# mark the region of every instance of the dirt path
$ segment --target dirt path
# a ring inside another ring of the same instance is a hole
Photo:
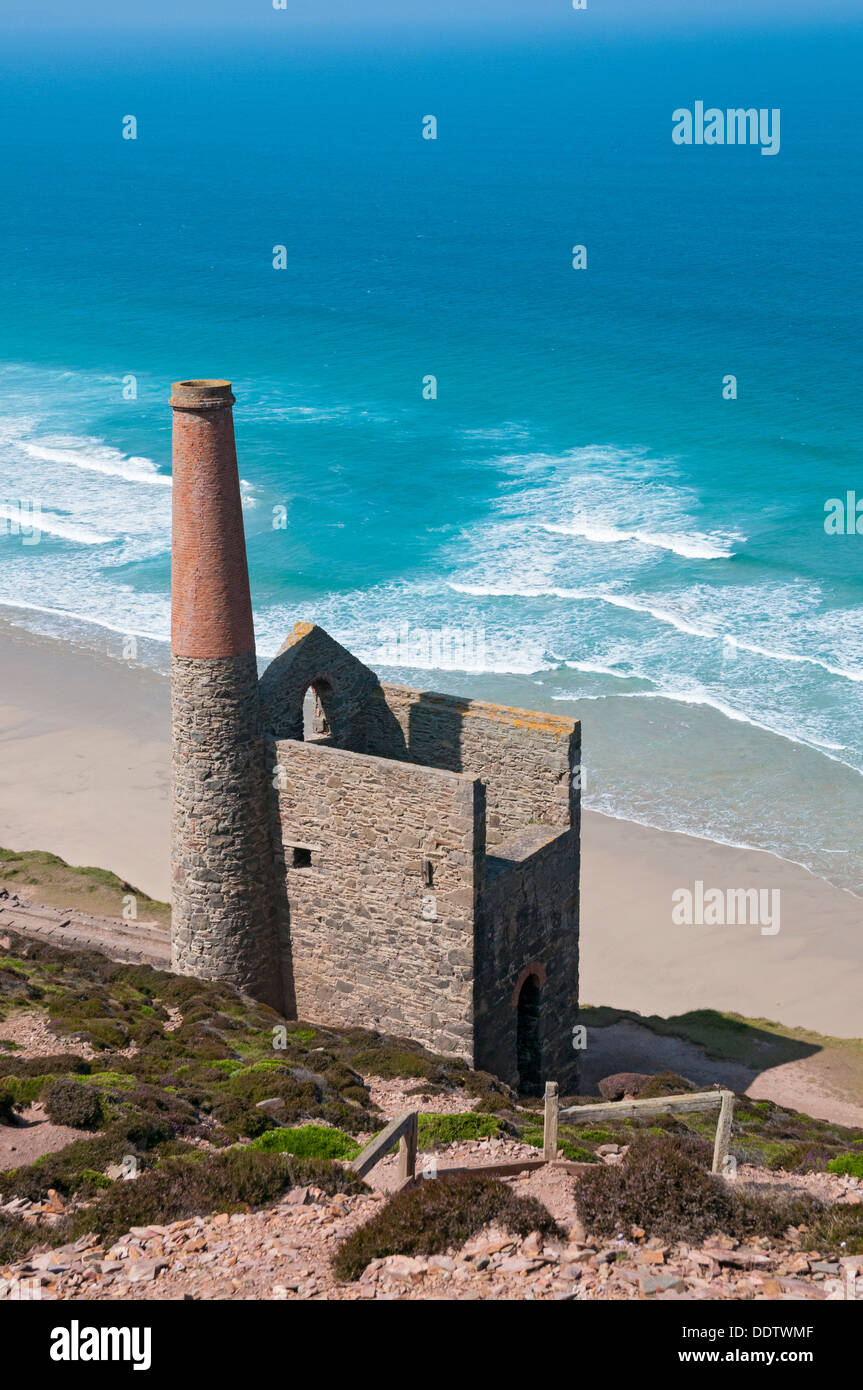
[[[36,1104],[22,1111],[19,1124],[13,1125],[0,1125],[0,1171],[30,1164],[47,1153],[55,1152],[84,1137],[80,1131],[66,1126],[54,1124],[49,1121],[42,1105]]]

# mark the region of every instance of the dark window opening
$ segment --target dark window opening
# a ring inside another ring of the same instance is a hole
[[[526,1095],[537,1095],[541,1093],[540,1000],[540,985],[536,976],[530,975],[525,981],[520,992],[517,1009],[517,1062],[521,1092]]]
[[[434,866],[432,861],[425,857],[422,861],[422,880],[425,887],[433,887]]]
[[[303,847],[294,847],[292,851],[292,867],[297,868],[306,867],[310,867],[312,863],[312,853],[311,849]]]

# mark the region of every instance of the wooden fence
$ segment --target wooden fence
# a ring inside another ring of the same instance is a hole
[[[733,1117],[734,1093],[724,1090],[717,1090],[645,1099],[638,1099],[573,1106],[560,1109],[557,1083],[547,1082],[545,1091],[544,1137],[543,1152],[546,1162],[555,1161],[557,1156],[559,1122],[561,1118],[571,1121],[616,1121],[622,1119],[637,1119],[666,1114],[696,1113],[716,1109],[718,1113],[712,1167],[714,1173],[720,1172],[728,1151]]]
[[[712,1091],[642,1100],[626,1100],[560,1108],[557,1083],[547,1082],[545,1090],[545,1101],[542,1157],[471,1167],[464,1166],[436,1169],[436,1176],[440,1178],[456,1177],[467,1174],[506,1177],[537,1169],[550,1162],[571,1172],[579,1172],[593,1165],[557,1159],[560,1119],[577,1122],[644,1118],[663,1114],[694,1113],[718,1109],[712,1169],[714,1173],[720,1172],[728,1151],[733,1115],[734,1094],[728,1091]],[[364,1177],[399,1143],[398,1187],[409,1186],[416,1182],[419,1111],[409,1110],[396,1117],[348,1166],[359,1177]]]
[[[399,1146],[399,1185],[413,1180],[415,1176],[418,1134],[418,1111],[410,1110],[397,1117],[377,1136],[366,1147],[348,1166],[359,1177],[365,1177],[398,1142]]]

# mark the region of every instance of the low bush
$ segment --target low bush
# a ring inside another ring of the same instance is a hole
[[[24,1257],[34,1242],[35,1229],[22,1220],[0,1212],[0,1266],[12,1263]]]
[[[229,1136],[234,1139],[242,1137],[256,1138],[272,1127],[273,1121],[265,1111],[259,1110],[252,1102],[237,1096],[227,1095],[219,1098],[212,1106],[212,1115],[224,1128]]]
[[[863,1255],[863,1205],[834,1204],[825,1210],[813,1224],[807,1240],[815,1249],[828,1251],[837,1255]]]
[[[581,1140],[585,1142],[601,1145],[614,1142],[618,1142],[615,1135],[608,1131],[600,1128],[587,1128],[583,1129],[579,1128],[576,1132]]]
[[[835,1150],[830,1146],[814,1141],[803,1141],[798,1143],[780,1146],[767,1156],[767,1166],[772,1169],[788,1172],[803,1173],[827,1170]]]
[[[717,1232],[743,1239],[758,1234],[780,1237],[788,1226],[808,1223],[822,1208],[812,1199],[748,1193],[707,1171],[704,1160],[708,1146],[702,1140],[682,1141],[667,1135],[635,1135],[629,1153],[621,1163],[599,1167],[579,1177],[576,1205],[587,1229],[596,1236],[609,1237],[639,1225],[656,1238],[697,1242]]]
[[[668,1095],[683,1094],[694,1090],[693,1084],[679,1075],[670,1071],[666,1071],[651,1076],[638,1087],[637,1098],[641,1099],[658,1098]]]
[[[255,1151],[249,1146],[194,1158],[171,1158],[132,1181],[118,1182],[90,1206],[75,1213],[63,1223],[62,1240],[69,1241],[86,1232],[98,1233],[104,1242],[114,1241],[134,1226],[161,1224],[214,1213],[246,1211],[272,1203],[291,1187],[313,1185],[330,1194],[366,1191],[366,1185],[349,1174],[338,1164],[320,1159],[295,1158],[291,1155]]]
[[[380,1041],[367,1046],[351,1055],[351,1064],[358,1071],[364,1074],[390,1079],[409,1077],[432,1078],[439,1069],[434,1059],[423,1053],[397,1049]]]
[[[360,1152],[360,1147],[350,1136],[335,1128],[313,1124],[308,1124],[297,1128],[278,1128],[270,1130],[253,1141],[249,1147],[255,1150],[272,1153],[289,1153],[300,1157],[351,1160]]]
[[[831,1160],[827,1165],[827,1170],[835,1174],[848,1175],[863,1178],[863,1153],[845,1153]]]
[[[449,1062],[445,1070],[446,1080],[451,1084],[455,1084],[469,1096],[480,1101],[480,1109],[487,1114],[514,1111],[515,1101],[514,1095],[505,1084],[490,1074],[482,1071],[470,1072],[459,1072],[457,1064]]]
[[[357,1279],[371,1260],[395,1254],[429,1255],[460,1247],[486,1225],[493,1223],[522,1238],[535,1230],[545,1237],[563,1239],[564,1234],[545,1208],[536,1199],[518,1196],[506,1185],[494,1179],[469,1176],[429,1181],[397,1194],[367,1223],[353,1232],[341,1245],[333,1261],[333,1269],[339,1280],[350,1281]]]
[[[558,1150],[566,1160],[574,1162],[594,1163],[599,1161],[595,1151],[575,1142],[575,1137],[582,1138],[578,1131],[570,1131],[568,1138],[566,1132],[559,1133],[558,1140]],[[544,1133],[542,1127],[536,1126],[529,1126],[520,1133],[520,1141],[541,1150],[544,1145]]]
[[[63,1075],[71,1073],[85,1075],[91,1072],[91,1063],[77,1054],[59,1053],[30,1058],[20,1058],[4,1056],[0,1065],[6,1075],[18,1078],[43,1078],[48,1075]]]
[[[497,1116],[471,1112],[456,1114],[423,1113],[419,1115],[418,1128],[418,1147],[423,1150],[442,1144],[454,1143],[497,1136],[502,1130],[502,1122]]]
[[[23,1108],[38,1101],[44,1089],[57,1078],[51,1075],[20,1076],[9,1075],[0,1078],[0,1088],[11,1096],[14,1104],[19,1108]]]
[[[62,1078],[50,1084],[45,1099],[45,1107],[50,1120],[56,1124],[84,1130],[97,1130],[105,1118],[101,1096],[96,1088],[69,1078]]]

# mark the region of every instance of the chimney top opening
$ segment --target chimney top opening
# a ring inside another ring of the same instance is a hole
[[[230,387],[231,383],[223,379],[194,379],[177,382],[177,386],[191,388],[203,388]]]

